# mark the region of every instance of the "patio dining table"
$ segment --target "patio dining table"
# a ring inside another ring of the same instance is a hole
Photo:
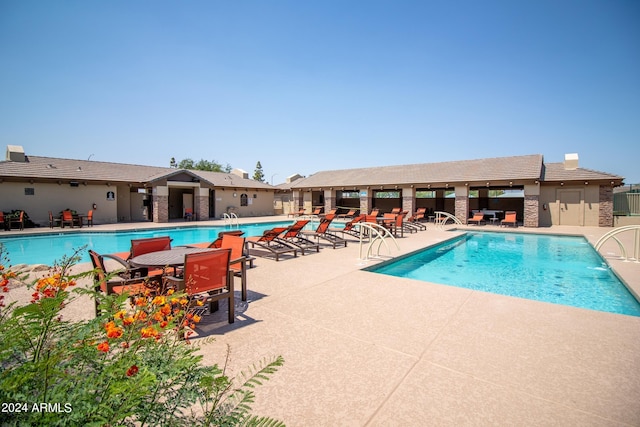
[[[148,253],[134,257],[130,260],[130,264],[136,267],[142,267],[164,269],[167,267],[172,267],[175,274],[175,269],[184,265],[185,255],[189,254],[207,252],[219,250],[215,248],[204,248],[194,247],[178,246],[167,250],[157,251]],[[241,289],[242,301],[247,301],[247,285],[244,276],[246,274],[244,268],[245,256],[235,260],[231,260],[230,264],[241,262],[243,266],[242,271],[243,276]]]
[[[176,267],[184,265],[185,255],[195,253],[206,252],[216,250],[209,248],[185,247],[175,247],[168,250],[157,251],[148,253],[134,257],[130,260],[131,264],[137,267],[159,268],[170,267]]]

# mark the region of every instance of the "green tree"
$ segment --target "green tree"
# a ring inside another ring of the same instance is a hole
[[[231,165],[227,163],[225,167],[220,163],[214,160],[210,161],[208,160],[202,159],[195,163],[193,159],[188,158],[182,160],[177,164],[177,168],[183,169],[194,170],[199,170],[217,172],[230,172],[232,169]]]
[[[264,182],[264,175],[261,163],[262,162],[258,161],[255,169],[254,174],[252,179],[260,182]]]

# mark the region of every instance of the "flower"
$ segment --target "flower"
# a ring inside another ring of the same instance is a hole
[[[123,335],[123,331],[121,327],[116,326],[114,322],[110,320],[105,326],[106,331],[107,333],[107,337],[112,339],[119,338]]]
[[[97,349],[100,351],[105,352],[105,353],[109,351],[109,344],[107,341],[101,342],[103,343],[98,344]]]
[[[158,331],[154,328],[150,326],[141,329],[141,336],[144,338],[156,337],[159,335]]]
[[[136,365],[133,365],[127,370],[126,375],[129,377],[134,376],[138,373],[139,369]]]

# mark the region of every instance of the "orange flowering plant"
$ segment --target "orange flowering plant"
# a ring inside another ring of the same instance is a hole
[[[154,293],[150,290],[138,295],[108,295],[76,285],[81,279],[93,275],[93,271],[72,274],[73,267],[79,260],[80,249],[54,265],[46,276],[32,282],[31,302],[20,306],[15,303],[4,304],[4,294],[0,297],[0,402],[12,403],[11,410],[0,413],[1,425],[134,425],[138,426],[223,425],[283,425],[277,421],[251,415],[249,404],[254,400],[253,389],[284,363],[280,356],[265,362],[240,380],[228,378],[218,365],[205,366],[193,341],[189,340],[189,332],[201,319],[191,308],[194,302],[185,295],[168,290],[162,293]],[[90,297],[97,299],[101,315],[87,321],[66,321],[63,310],[72,302],[81,303]],[[7,292],[21,280],[9,267],[4,251],[0,245],[0,291]]]

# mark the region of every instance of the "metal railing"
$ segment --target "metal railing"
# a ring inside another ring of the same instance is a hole
[[[627,215],[640,215],[640,193],[619,193],[614,195],[614,211],[616,214]]]
[[[231,226],[235,225],[238,226],[239,224],[238,217],[235,213],[231,212],[230,214],[228,213],[223,213],[223,218],[226,226]]]
[[[367,260],[372,258],[372,251],[377,243],[376,251],[374,257],[379,258],[380,256],[380,247],[384,244],[390,256],[391,254],[391,249],[387,243],[386,238],[391,238],[398,250],[400,250],[398,243],[392,233],[386,228],[374,223],[360,222],[353,225],[358,229],[360,235],[359,242],[359,260]],[[363,247],[365,238],[369,240],[366,250],[365,256],[363,258]]]
[[[616,242],[620,250],[622,259],[626,262],[632,261],[640,264],[640,225],[629,225],[627,226],[617,227],[604,235],[597,241],[594,247],[598,252],[607,240],[612,240]],[[634,232],[633,245],[633,256],[628,256],[627,248],[624,243],[620,241],[617,236],[622,233],[626,233],[629,232]]]
[[[441,211],[435,211],[434,214],[435,216],[434,221],[435,225],[441,228],[445,226],[450,219],[454,224],[464,225],[461,222],[458,218],[451,214],[447,212]]]

